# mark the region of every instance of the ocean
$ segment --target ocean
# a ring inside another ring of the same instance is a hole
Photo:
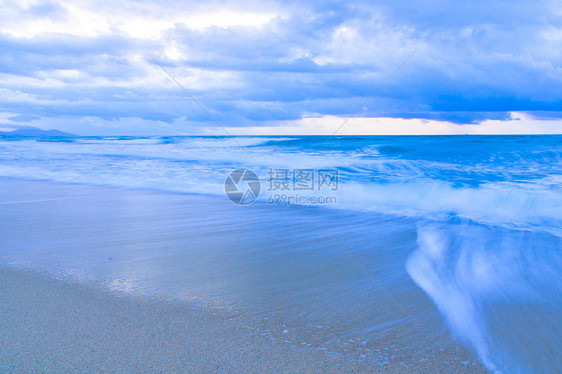
[[[457,360],[468,369],[483,366],[493,372],[560,372],[562,359],[562,136],[261,136],[233,137],[178,136],[174,137],[67,137],[50,138],[0,137],[0,266],[42,273],[58,279],[125,294],[252,316],[240,320],[247,328],[298,345],[314,346],[332,355],[349,354],[359,360],[375,360],[381,365],[393,361],[420,364],[443,351],[447,360]]]

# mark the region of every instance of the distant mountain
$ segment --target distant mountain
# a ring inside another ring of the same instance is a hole
[[[0,136],[13,136],[34,137],[72,137],[76,135],[55,130],[44,130],[36,128],[28,127],[27,128],[23,128],[11,131],[4,132],[0,131]]]

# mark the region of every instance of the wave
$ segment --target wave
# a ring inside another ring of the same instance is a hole
[[[224,182],[229,172],[241,168],[253,169],[262,181],[260,198],[262,206],[271,195],[282,192],[268,190],[268,173],[272,168],[291,169],[338,168],[339,182],[337,190],[299,191],[300,197],[333,196],[338,203],[323,205],[327,208],[375,212],[409,218],[407,222],[417,222],[417,246],[405,264],[409,276],[431,299],[457,337],[471,346],[490,370],[510,372],[555,372],[562,364],[557,355],[561,348],[562,325],[560,321],[562,252],[562,136],[472,137],[249,137],[224,137],[92,137],[74,138],[69,142],[44,142],[34,139],[0,140],[0,176],[173,192],[224,196]]]
[[[446,182],[430,180],[420,181],[413,183],[401,183],[367,184],[349,183],[341,186],[338,201],[342,203],[342,207],[360,210],[370,210],[409,216],[421,216],[439,219],[456,216],[480,222],[508,227],[536,229],[540,228],[562,236],[562,210],[558,208],[562,205],[562,194],[548,188],[536,188],[502,182],[484,184],[475,188],[457,188]]]
[[[290,169],[309,168],[313,169],[336,168],[339,172],[339,187],[337,191],[321,191],[322,195],[335,196],[338,204],[328,205],[333,208],[376,211],[401,215],[440,218],[455,215],[481,222],[504,226],[533,229],[537,227],[559,233],[562,213],[557,207],[562,206],[562,147],[558,138],[531,137],[485,138],[468,139],[464,137],[335,137],[238,137],[234,140],[228,137],[86,137],[73,139],[73,143],[43,143],[30,139],[6,142],[0,140],[0,176],[36,179],[188,193],[224,195],[224,181],[230,171],[240,168],[251,168],[262,180],[261,200],[266,200],[276,191],[267,191],[268,172],[273,168]],[[319,191],[307,192],[301,191],[300,196],[318,195]],[[247,147],[248,153],[240,148],[239,144]]]
[[[513,373],[556,372],[562,363],[559,354],[562,327],[559,322],[559,315],[562,298],[558,291],[562,286],[558,271],[562,265],[562,238],[543,232],[513,231],[474,224],[467,221],[458,221],[447,224],[434,224],[418,227],[418,250],[410,256],[406,265],[408,273],[433,301],[456,336],[473,347],[486,367],[492,371]]]

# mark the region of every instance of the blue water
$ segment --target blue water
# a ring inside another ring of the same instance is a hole
[[[245,232],[248,239],[259,235],[269,244],[268,233],[284,231],[275,225],[276,220],[297,233],[283,248],[287,251],[302,248],[321,248],[306,242],[307,230],[290,224],[289,216],[306,222],[306,214],[319,217],[318,226],[329,226],[336,237],[359,254],[382,256],[386,268],[376,270],[387,286],[394,285],[398,296],[411,280],[432,302],[451,334],[476,353],[488,370],[507,372],[557,372],[562,364],[559,353],[562,347],[562,136],[416,136],[308,137],[165,137],[0,138],[0,176],[14,178],[195,195],[225,200],[224,181],[229,172],[241,168],[252,169],[263,182],[258,200],[248,207],[230,205],[229,217],[244,216],[261,217],[264,224],[261,230]],[[280,192],[267,190],[268,171],[305,169],[338,171],[337,190],[298,191],[301,196],[328,195],[334,198],[330,203],[312,207],[269,205],[271,196]],[[342,273],[332,280],[316,275],[311,266],[308,282],[326,285],[336,282],[355,284],[349,294],[364,295],[369,286],[358,286],[361,280],[350,280]],[[1,204],[17,204],[9,198],[9,188],[5,188]],[[250,299],[257,300],[272,289],[257,290]],[[339,313],[333,304],[324,318],[329,319]],[[394,248],[400,248],[392,259],[383,256]],[[376,263],[373,258],[363,265],[375,270]],[[370,328],[356,317],[356,324],[366,331]],[[294,312],[303,314],[302,306],[295,301]],[[7,261],[19,258],[14,254],[1,257]],[[16,238],[0,243],[15,246]],[[259,309],[272,308],[270,300]],[[333,228],[326,217],[339,223]],[[399,301],[408,309],[406,298]]]

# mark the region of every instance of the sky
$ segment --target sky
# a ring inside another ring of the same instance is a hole
[[[559,0],[533,1],[436,1],[268,1],[82,1],[0,0],[0,131],[28,126],[65,131],[80,135],[277,134],[359,134],[562,133],[562,4]]]

